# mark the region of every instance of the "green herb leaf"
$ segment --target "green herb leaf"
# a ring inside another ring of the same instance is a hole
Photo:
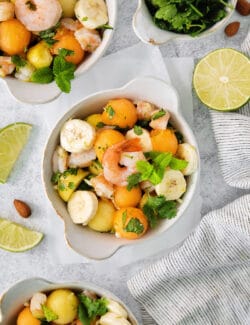
[[[93,189],[94,188],[89,185],[84,181],[82,181],[78,188],[78,190],[84,191],[88,191]]]
[[[170,168],[176,170],[182,170],[186,168],[188,164],[188,162],[187,161],[178,159],[174,157],[173,156],[169,165]]]
[[[138,186],[138,185],[141,180],[141,173],[133,173],[135,174],[130,174],[132,175],[128,176],[127,180],[128,184],[127,187],[128,191],[131,191],[132,188]]]
[[[57,185],[61,175],[62,174],[58,171],[54,173],[53,174],[51,178],[51,181],[53,185]]]
[[[77,175],[78,172],[78,168],[70,168],[68,169],[62,173],[62,175],[65,179],[68,175]]]
[[[97,29],[105,29],[103,30],[108,29],[113,29],[113,27],[108,24],[103,24],[105,25],[98,26]]]
[[[141,234],[144,230],[144,227],[139,220],[140,219],[135,218],[131,218],[125,228],[125,231],[128,232],[132,232],[137,234]]]
[[[18,55],[13,55],[11,58],[12,63],[16,65],[17,68],[22,67],[24,67],[27,63],[27,61],[20,56]]]
[[[134,133],[137,135],[142,135],[143,133],[143,131],[141,127],[137,125],[135,125],[134,128]]]
[[[54,79],[54,77],[52,69],[48,67],[43,67],[45,68],[36,69],[38,70],[34,71],[31,77],[31,81],[36,83],[47,84],[53,81]]]
[[[156,113],[152,116],[152,120],[155,120],[165,115],[166,115],[166,111],[163,109],[162,109]]]
[[[69,188],[73,190],[75,189],[75,185],[74,182],[69,182],[68,187]]]
[[[99,122],[96,124],[96,128],[102,128],[106,125],[102,122]]]
[[[149,196],[147,201],[145,205],[144,205],[142,209],[148,220],[151,228],[154,228],[157,224],[159,219],[171,219],[176,216],[177,212],[176,202],[174,201],[166,201],[166,199],[164,196],[160,195],[161,196]]]
[[[86,308],[85,307],[82,303],[79,303],[78,310],[78,317],[82,324],[86,325],[90,325],[91,323],[91,319],[88,317]]]
[[[71,82],[74,78],[74,73],[76,68],[75,64],[72,63],[65,60],[65,56],[72,55],[73,51],[72,51],[65,49],[60,49],[59,54],[59,55],[55,57],[53,64],[53,71],[55,78],[56,83],[61,90],[66,93],[69,93],[71,89]]]
[[[88,17],[86,16],[81,19],[83,21],[88,21]]]
[[[63,191],[67,190],[66,189],[66,188],[65,184],[59,181],[58,186],[58,190]]]
[[[58,41],[54,39],[55,34],[56,36],[57,30],[60,26],[60,23],[59,23],[54,26],[44,31],[39,32],[39,35],[41,39],[45,41],[47,45],[51,46],[57,42],[59,42]]]
[[[35,4],[31,1],[26,1],[26,3],[25,3],[28,8],[33,11],[36,11],[37,8]]]
[[[97,316],[101,316],[105,314],[108,311],[107,306],[107,300],[104,298],[96,299],[94,300],[88,297],[83,294],[79,294],[78,296],[80,301],[86,309],[88,318],[91,320],[92,320]]]
[[[114,117],[115,113],[115,112],[112,106],[110,105],[109,105],[103,109],[107,112],[107,113],[109,117],[109,119],[112,119]]]
[[[56,314],[49,308],[45,305],[40,306],[42,307],[42,310],[44,314],[44,316],[47,322],[51,322],[58,319],[58,315]]]

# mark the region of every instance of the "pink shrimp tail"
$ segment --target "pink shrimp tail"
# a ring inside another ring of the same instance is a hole
[[[122,144],[121,142],[120,145],[121,151],[126,152],[131,152],[142,151],[142,147],[140,143],[140,139],[136,138],[132,139],[126,140],[124,140]]]

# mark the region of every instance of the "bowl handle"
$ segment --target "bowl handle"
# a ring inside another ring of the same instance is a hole
[[[13,308],[13,302],[14,302],[18,305],[22,305],[24,300],[24,292],[26,293],[28,297],[35,292],[41,291],[45,286],[49,287],[52,283],[48,281],[41,278],[34,278],[32,279],[28,279],[18,282],[5,293],[2,296],[0,300],[0,324],[4,324],[6,323],[6,319],[10,313]]]
[[[125,90],[129,94],[131,98],[135,98],[139,99],[140,98],[146,101],[151,101],[151,97],[148,97],[148,94],[151,94],[153,90],[153,92],[157,93],[157,99],[154,103],[155,105],[160,107],[162,102],[166,102],[168,107],[162,107],[168,109],[173,112],[182,115],[180,108],[180,103],[179,96],[176,90],[173,86],[169,84],[165,81],[151,76],[144,77],[136,78],[132,80],[120,89],[122,96],[122,91]]]
[[[175,33],[169,32],[161,29],[156,26],[152,20],[152,16],[151,16],[147,7],[145,3],[145,1],[139,0],[138,2],[138,6],[133,18],[133,28],[135,33],[140,40],[145,43],[155,45],[159,45],[167,42],[173,39],[178,37]]]

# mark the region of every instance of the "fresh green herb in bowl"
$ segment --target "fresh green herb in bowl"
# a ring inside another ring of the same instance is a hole
[[[193,36],[199,35],[199,34],[208,29],[224,18],[228,15],[228,10],[232,10],[234,8],[230,0],[209,0],[205,1],[199,0],[186,0],[182,1],[178,0],[145,0],[146,5],[153,18],[155,25],[161,29],[173,32],[175,33],[186,34]]]

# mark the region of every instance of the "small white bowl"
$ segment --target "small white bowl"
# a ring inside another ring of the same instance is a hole
[[[215,24],[211,27],[195,37],[185,34],[176,33],[164,30],[157,27],[154,23],[151,15],[146,5],[144,0],[138,0],[138,6],[133,18],[133,28],[135,33],[139,39],[145,43],[156,45],[160,45],[165,43],[173,39],[193,40],[194,39],[210,35],[210,34],[215,32],[226,24],[231,16],[234,10],[228,9],[228,15],[220,21]],[[236,5],[237,0],[231,0],[230,2],[234,9]]]
[[[41,84],[29,82],[24,82],[17,79],[13,77],[7,77],[3,79],[7,86],[10,93],[18,100],[22,102],[33,104],[39,104],[49,102],[57,98],[61,94],[61,90],[57,86],[55,82],[48,84]],[[114,31],[116,25],[117,13],[117,0],[106,0],[108,10],[109,20],[109,25],[113,27],[114,29],[108,29],[104,31],[103,37],[100,46],[79,65],[75,73],[76,78],[87,71],[91,67],[100,59],[105,52],[110,43],[113,36]]]
[[[179,98],[176,91],[173,87],[162,81],[154,78],[145,77],[133,80],[121,88],[108,90],[94,94],[84,99],[68,111],[58,122],[51,133],[45,148],[42,167],[42,174],[45,190],[48,197],[58,215],[62,218],[65,224],[65,234],[68,244],[78,253],[88,258],[97,260],[107,258],[114,254],[122,246],[141,243],[146,240],[150,239],[165,231],[181,217],[191,201],[197,185],[199,177],[199,169],[189,177],[188,182],[187,190],[183,198],[183,202],[180,206],[176,217],[171,220],[165,220],[159,223],[157,227],[148,231],[141,239],[133,240],[118,239],[113,234],[101,233],[96,232],[87,227],[74,224],[69,216],[66,205],[55,190],[51,184],[52,166],[51,162],[54,151],[59,142],[60,131],[65,122],[72,118],[85,118],[89,115],[95,113],[100,113],[105,105],[110,99],[117,98],[128,98],[132,100],[141,99],[152,103],[159,107],[167,109],[171,115],[171,119],[176,127],[184,136],[185,141],[189,143],[198,149],[197,143],[191,129],[182,116],[179,105]]]
[[[139,324],[135,317],[128,307],[117,297],[113,294],[107,290],[90,283],[82,281],[78,282],[57,283],[53,283],[41,278],[31,278],[17,283],[1,296],[0,303],[0,324],[5,325],[16,325],[16,319],[18,314],[23,307],[25,302],[29,301],[36,292],[46,292],[62,288],[67,289],[79,290],[80,291],[86,289],[95,292],[99,296],[103,296],[111,299],[116,301],[122,305],[128,313],[130,322],[134,325],[138,325]]]

